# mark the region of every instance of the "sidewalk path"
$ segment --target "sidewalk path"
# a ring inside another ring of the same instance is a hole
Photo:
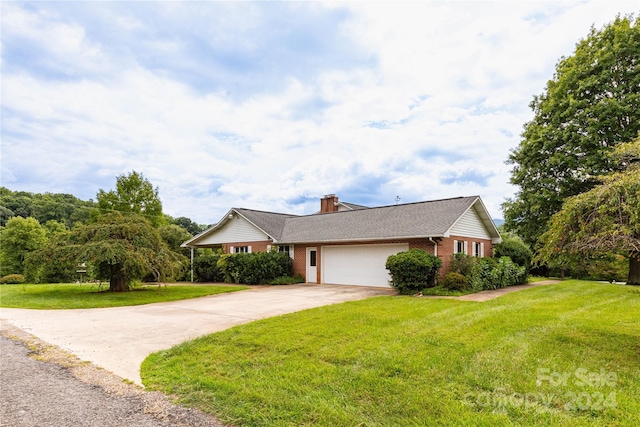
[[[470,294],[453,298],[462,301],[469,301],[482,302],[494,299],[506,294],[522,290],[539,286],[555,284],[560,283],[560,280],[545,280],[537,282],[520,285],[511,286],[504,288],[484,291],[472,294]]]

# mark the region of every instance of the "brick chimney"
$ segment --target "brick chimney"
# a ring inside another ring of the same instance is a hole
[[[321,206],[320,213],[327,213],[334,212],[338,211],[338,197],[334,194],[329,194],[324,196],[321,200]]]

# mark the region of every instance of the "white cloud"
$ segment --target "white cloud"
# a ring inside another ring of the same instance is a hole
[[[528,105],[533,95],[542,92],[560,55],[570,55],[578,38],[585,37],[591,24],[601,25],[612,20],[618,10],[633,10],[631,2],[530,2],[332,3],[326,6],[335,12],[347,7],[350,13],[338,14],[331,29],[353,52],[329,52],[325,46],[313,51],[313,41],[282,47],[302,62],[316,54],[329,56],[312,68],[278,63],[275,78],[265,66],[238,66],[237,72],[247,74],[233,79],[212,65],[210,50],[193,50],[200,42],[211,48],[243,51],[243,60],[268,61],[269,54],[255,51],[272,28],[268,11],[253,4],[164,3],[154,11],[157,23],[125,4],[103,3],[99,14],[105,21],[55,13],[55,5],[30,12],[16,4],[2,4],[3,71],[2,118],[2,179],[13,189],[66,192],[92,198],[99,188],[115,184],[115,176],[135,169],[159,187],[167,214],[190,217],[201,223],[215,222],[230,206],[307,213],[317,210],[317,201],[291,205],[291,201],[337,192],[341,199],[358,203],[362,192],[374,203],[391,204],[397,194],[404,201],[481,194],[493,216],[500,217],[499,204],[515,190],[508,184],[509,168],[503,161],[518,143],[522,126],[531,116]],[[11,56],[15,41],[27,39],[33,46],[29,52],[47,51],[48,64]],[[293,18],[310,19],[323,5],[293,4],[287,11]],[[259,79],[264,71],[265,82],[251,81],[247,88],[259,89],[238,98],[237,82]],[[117,39],[100,39],[106,20],[120,31]],[[56,79],[47,74],[53,68],[76,78]],[[345,67],[331,61],[353,56],[359,59]],[[305,36],[303,22],[295,24],[300,37]],[[465,181],[464,176],[479,177],[477,182]],[[291,43],[294,37],[274,39]]]

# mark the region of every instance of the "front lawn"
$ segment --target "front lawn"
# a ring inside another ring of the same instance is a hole
[[[155,286],[147,286],[136,288],[130,292],[116,293],[105,291],[104,285],[101,289],[96,284],[42,284],[8,285],[0,285],[0,307],[24,308],[33,309],[61,309],[94,308],[140,305],[159,302],[174,301],[248,289],[242,286],[207,286],[171,285],[159,287]]]
[[[580,281],[566,281],[560,284],[528,289],[482,303],[408,297],[382,297],[319,308],[251,323],[197,339],[149,356],[142,365],[142,380],[148,388],[177,396],[181,402],[215,414],[224,421],[241,426],[374,426],[407,425],[494,426],[498,425],[635,426],[640,416],[640,294],[639,288]]]

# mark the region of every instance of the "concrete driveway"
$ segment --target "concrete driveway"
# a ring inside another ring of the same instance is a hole
[[[140,364],[150,353],[171,347],[184,341],[256,320],[316,307],[382,295],[394,295],[396,291],[389,288],[305,284],[288,286],[258,287],[248,290],[187,300],[127,307],[62,310],[39,310],[0,308],[0,317],[17,327],[78,356],[120,376],[141,385]]]

